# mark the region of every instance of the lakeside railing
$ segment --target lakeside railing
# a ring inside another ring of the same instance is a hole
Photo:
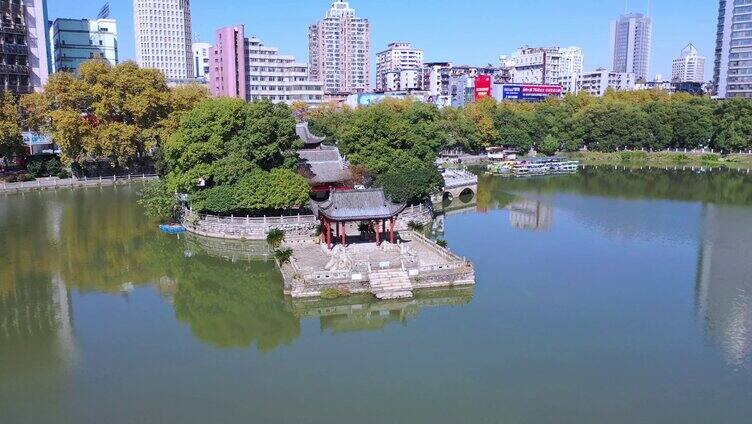
[[[113,185],[119,183],[123,183],[133,181],[146,181],[159,178],[156,174],[129,174],[127,175],[117,175],[108,177],[82,178],[70,178],[66,179],[50,178],[41,178],[30,181],[9,183],[7,182],[0,182],[0,192],[11,192],[41,189],[70,188]]]
[[[243,216],[237,216],[233,215],[227,216],[220,216],[208,214],[196,213],[189,210],[185,210],[195,216],[200,220],[209,223],[236,224],[247,224],[266,225],[308,223],[313,223],[318,222],[313,214],[304,214],[277,216],[269,216],[253,217],[249,215]],[[427,206],[421,204],[408,206],[399,216],[405,218],[412,216],[421,215],[430,211]]]

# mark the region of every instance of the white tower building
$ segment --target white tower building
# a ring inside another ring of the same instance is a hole
[[[194,68],[191,35],[191,23],[190,0],[133,0],[137,63],[143,68],[153,68],[162,71],[169,82],[178,83],[194,78]]]
[[[672,82],[694,82],[701,83],[705,81],[705,57],[701,56],[693,44],[689,43],[682,51],[680,56],[673,61],[672,70]]]

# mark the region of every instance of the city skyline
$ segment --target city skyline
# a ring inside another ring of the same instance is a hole
[[[454,63],[479,66],[497,63],[499,55],[508,54],[522,46],[582,46],[586,58],[584,71],[591,71],[600,67],[610,68],[610,23],[624,12],[624,2],[613,0],[602,2],[587,0],[554,3],[541,0],[524,1],[510,0],[503,5],[489,0],[477,0],[475,10],[484,9],[483,15],[458,15],[450,3],[426,7],[427,1],[419,0],[405,4],[392,0],[375,3],[364,0],[352,0],[350,5],[371,22],[371,67],[375,67],[375,54],[385,49],[390,42],[407,41],[423,49],[426,61],[450,61]],[[241,8],[229,8],[225,1],[195,0],[191,2],[194,38],[211,43],[216,29],[241,22],[245,24],[247,34],[258,36],[303,61],[308,59],[307,33],[310,23],[320,19],[324,10],[331,6],[331,1],[325,0],[303,2],[298,0],[282,0],[274,3],[252,2]],[[660,73],[664,79],[670,78],[673,58],[691,41],[706,58],[714,51],[717,3],[700,0],[687,0],[678,8],[675,2],[654,2],[651,8],[653,23],[653,44],[649,79]],[[119,21],[119,56],[122,61],[136,58],[135,51],[132,2],[119,2],[111,5],[111,17]],[[48,4],[49,18],[63,17],[78,18],[95,16],[101,4],[76,5],[74,10],[72,0],[57,0]],[[628,11],[647,12],[648,0],[630,2]],[[572,25],[575,19],[587,19],[587,25]],[[530,26],[530,18],[540,23],[540,30]],[[527,18],[511,20],[503,17],[507,14]],[[437,22],[444,22],[444,30],[436,31]],[[713,73],[706,62],[706,80]],[[520,13],[525,10],[536,10],[536,15]],[[69,16],[72,9],[83,16]],[[498,23],[504,21],[501,33]],[[372,84],[376,74],[372,68]]]

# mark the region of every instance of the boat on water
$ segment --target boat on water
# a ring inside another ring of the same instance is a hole
[[[173,224],[163,224],[159,226],[160,231],[167,234],[179,234],[183,233],[187,231],[186,228],[181,225]]]
[[[523,158],[518,160],[493,163],[488,166],[488,172],[497,175],[522,176],[529,176],[548,175],[572,173],[577,171],[579,167],[579,162],[562,157],[536,157],[534,158]]]

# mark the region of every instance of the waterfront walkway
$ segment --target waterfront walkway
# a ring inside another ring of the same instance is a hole
[[[119,184],[126,184],[132,182],[154,180],[158,178],[158,175],[148,174],[129,174],[129,175],[89,178],[75,178],[61,179],[52,177],[48,178],[41,178],[31,181],[11,183],[0,182],[0,193],[5,193],[22,192],[36,190],[47,190],[52,189],[75,188],[109,186]]]

